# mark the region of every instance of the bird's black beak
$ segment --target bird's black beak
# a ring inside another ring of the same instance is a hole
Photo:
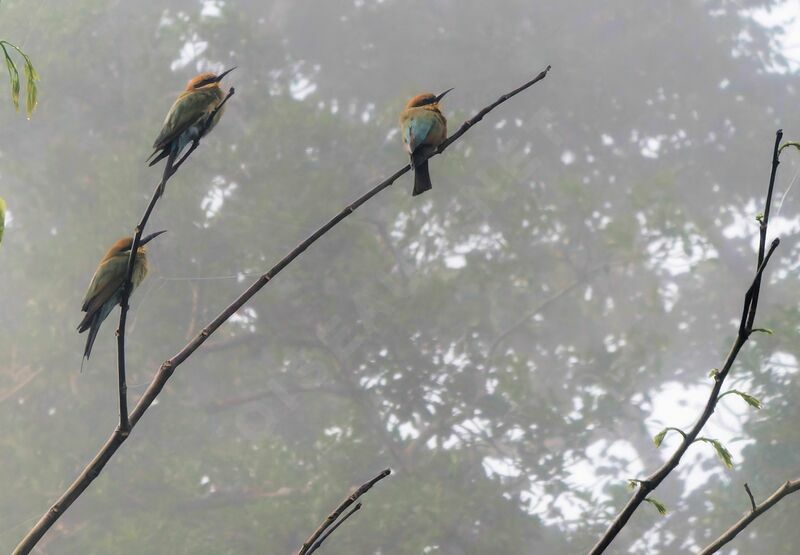
[[[437,103],[448,93],[454,89],[452,88],[450,88],[435,97],[435,102]]]
[[[140,246],[143,246],[156,237],[166,232],[168,230],[163,230],[156,232],[149,235],[143,238],[140,243]]]
[[[229,73],[236,69],[236,65],[218,75],[214,80],[214,82],[219,82]]]

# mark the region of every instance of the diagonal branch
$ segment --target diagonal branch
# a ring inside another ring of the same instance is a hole
[[[234,314],[278,274],[315,242],[362,205],[410,171],[411,166],[407,164],[349,205],[297,246],[267,272],[261,276],[176,354],[161,365],[129,416],[129,425],[132,429],[155,400],[177,367],[182,363]],[[40,519],[15,549],[14,555],[27,554],[61,515],[86,489],[129,436],[129,432],[123,432],[119,427],[112,434],[100,450],[56,502]],[[450,137],[441,144],[429,157],[438,155],[479,121],[490,111],[512,97],[544,79],[550,70],[549,66],[534,78],[510,93],[504,95],[469,119]],[[142,220],[145,224],[156,201],[152,200]],[[142,225],[139,225],[134,240],[141,237]],[[123,392],[124,380],[120,384],[120,398]],[[131,269],[130,263],[127,282],[130,283]],[[176,168],[186,159],[185,155]]]
[[[732,540],[751,523],[757,518],[774,506],[786,496],[800,490],[800,478],[786,482],[768,498],[760,504],[756,505],[750,492],[749,487],[745,486],[751,501],[752,509],[718,538],[713,542],[703,549],[696,555],[710,555],[717,552],[726,544]]]
[[[332,533],[340,526],[351,516],[362,508],[362,503],[358,502],[355,507],[342,517],[338,522],[328,529],[328,531],[314,543],[314,544],[305,554],[310,555],[315,552]]]
[[[753,325],[762,275],[772,255],[779,244],[779,240],[775,238],[766,254],[760,247],[757,262],[757,269],[752,283],[745,294],[739,328],[737,336],[721,370],[714,374],[714,384],[702,413],[696,422],[683,438],[677,449],[665,463],[649,476],[641,480],[637,480],[638,488],[627,503],[610,524],[606,531],[591,550],[588,555],[599,555],[605,551],[624,527],[637,509],[646,499],[679,464],[684,454],[696,439],[708,420],[714,412],[720,397],[721,389],[740,351],[753,332]],[[777,165],[776,160],[783,131],[777,130],[772,167],[764,216],[761,220],[760,237],[762,245],[766,237],[769,210]]]
[[[500,344],[517,331],[529,321],[568,294],[579,287],[589,282],[598,274],[603,271],[608,271],[616,262],[606,262],[588,270],[565,287],[553,294],[521,317],[514,323],[498,335],[491,344],[486,355],[486,360],[491,361]]]
[[[391,474],[391,470],[387,468],[375,477],[362,485],[342,502],[326,519],[318,528],[304,543],[297,555],[311,555],[335,529],[357,510],[360,508],[360,503],[334,526],[334,524],[341,515],[346,510],[377,483],[387,477]],[[327,534],[324,533],[328,530]]]

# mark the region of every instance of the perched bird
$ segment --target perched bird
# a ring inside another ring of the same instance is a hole
[[[438,147],[445,139],[447,135],[447,121],[439,109],[439,102],[452,88],[436,96],[429,93],[417,95],[409,101],[399,117],[403,143],[411,158],[411,163],[415,176],[412,196],[418,195],[432,188],[426,156]]]
[[[104,256],[94,274],[84,299],[82,309],[86,314],[77,329],[80,334],[89,330],[83,358],[88,359],[90,355],[94,341],[101,325],[115,306],[120,303],[122,294],[122,287],[126,274],[130,251],[133,240],[132,236],[118,239]],[[160,231],[142,238],[135,258],[131,284],[131,293],[135,290],[145,277],[148,270],[145,244],[166,231]]]
[[[223,100],[226,94],[219,85],[224,76],[233,71],[235,67],[216,75],[210,72],[204,72],[191,79],[171,107],[165,119],[161,130],[153,145],[154,151],[147,160],[156,157],[148,164],[152,166],[164,158],[168,158],[164,176],[169,176],[172,172],[172,168],[180,153],[186,145],[199,139],[210,131],[218,122],[224,110],[224,106],[216,113],[212,120],[208,121],[209,117]],[[158,194],[163,194],[163,188]]]

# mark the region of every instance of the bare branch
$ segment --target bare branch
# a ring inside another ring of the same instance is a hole
[[[119,447],[129,436],[129,432],[153,403],[177,367],[196,351],[206,340],[268,283],[315,242],[362,205],[410,171],[411,166],[407,164],[346,207],[338,214],[303,241],[267,272],[262,275],[241,294],[177,353],[161,365],[129,416],[129,428],[125,432],[121,426],[116,429],[99,451],[62,495],[40,519],[15,549],[14,555],[28,554],[46,532],[100,473],[105,465],[114,455]],[[533,79],[484,108],[466,122],[450,137],[441,144],[428,158],[437,155],[462,136],[492,110],[512,97],[544,79],[550,70],[550,65]],[[151,200],[134,237],[132,252],[136,250],[144,227],[155,204],[155,198]],[[124,362],[120,374],[120,400],[123,401],[124,383]],[[198,145],[194,142],[189,151],[175,166],[175,171]],[[129,285],[132,274],[132,259],[129,260],[126,284]],[[124,293],[126,307],[129,290]],[[121,314],[121,329],[125,329]]]
[[[127,393],[125,359],[125,332],[135,257],[146,225],[167,182],[199,145],[199,140],[195,140],[189,149],[176,165],[167,164],[160,182],[156,187],[145,211],[135,230],[129,256],[120,302],[120,317],[117,332],[119,413],[119,422],[118,426],[101,450],[83,471],[79,477],[28,533],[15,550],[14,555],[28,553],[60,516],[81,494],[102,469],[118,448],[127,438],[133,425],[127,409]],[[235,90],[232,86],[227,95],[206,120],[204,128],[198,135],[202,136],[214,117],[231,96],[235,95]]]
[[[589,282],[598,274],[603,271],[607,271],[616,263],[611,262],[607,262],[590,269],[572,282],[543,301],[533,309],[528,312],[496,337],[490,346],[486,358],[489,362],[493,357],[497,349],[503,341],[522,327],[530,320],[545,310],[550,306],[580,286]]]
[[[353,509],[352,509],[325,533],[307,552],[307,555],[310,555],[317,550],[328,537],[342,524],[351,516],[356,512],[361,509],[363,505],[359,501]]]
[[[744,485],[744,489],[745,489],[750,501],[751,505],[752,511],[756,511],[756,505],[753,494],[752,493],[748,484],[746,482]]]
[[[127,392],[125,362],[125,339],[126,323],[132,284],[132,278],[136,254],[145,228],[158,200],[162,195],[168,181],[178,170],[199,145],[199,139],[196,139],[177,164],[172,165],[172,155],[165,166],[161,181],[156,187],[144,214],[136,227],[129,255],[125,279],[122,286],[122,295],[120,301],[120,315],[117,333],[119,412],[119,433],[125,436],[129,434],[131,428],[127,406]],[[232,86],[227,94],[206,119],[202,130],[198,134],[199,138],[203,136],[224,104],[235,94],[235,90]]]
[[[766,243],[766,239],[770,213],[771,203],[778,165],[779,165],[780,148],[780,144],[783,135],[783,131],[779,129],[776,133],[776,139],[772,162],[771,171],[764,211],[759,223],[759,234],[758,266],[763,262]],[[756,288],[753,295],[749,314],[746,325],[748,329],[752,329],[756,313],[760,288],[760,278],[759,284]]]
[[[713,542],[702,550],[698,552],[698,555],[710,555],[717,552],[726,544],[732,540],[742,531],[757,518],[767,511],[780,501],[786,496],[800,490],[800,478],[787,481],[767,499],[759,505],[755,504],[752,494],[747,484],[744,484],[751,501],[752,507],[750,512],[745,515]]]
[[[738,334],[721,370],[714,374],[714,383],[703,411],[697,421],[685,435],[677,449],[667,461],[648,477],[637,481],[639,487],[588,554],[599,555],[610,545],[638,508],[646,499],[679,464],[684,454],[696,439],[715,409],[718,402],[722,386],[732,367],[740,351],[752,334],[762,274],[780,241],[775,238],[765,256],[764,250],[771,199],[777,166],[777,157],[783,130],[778,130],[774,144],[773,161],[764,214],[761,219],[760,236],[760,245],[757,262],[757,270],[752,283],[745,294]]]
[[[297,555],[309,555],[315,551],[329,535],[357,509],[355,509],[349,513],[337,524],[333,526],[342,513],[346,510],[377,483],[387,477],[391,474],[391,470],[387,468],[375,477],[363,484],[354,492],[343,501],[323,522],[318,528],[304,543]],[[323,535],[328,528],[331,528],[327,534]]]

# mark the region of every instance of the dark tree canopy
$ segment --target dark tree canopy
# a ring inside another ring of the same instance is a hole
[[[0,105],[0,193],[9,205],[0,259],[0,486],[0,552],[8,552],[105,439],[117,416],[114,328],[102,329],[89,367],[79,374],[83,338],[74,330],[90,273],[110,241],[131,231],[160,175],[143,162],[174,96],[197,70],[238,65],[230,80],[237,92],[220,124],[172,182],[149,226],[170,231],[150,251],[154,272],[132,298],[127,337],[129,389],[134,403],[156,368],[259,274],[345,204],[407,162],[396,129],[398,112],[412,94],[456,87],[442,102],[452,129],[485,104],[552,63],[554,73],[535,90],[504,105],[472,133],[430,163],[436,189],[412,200],[410,177],[364,207],[317,244],[183,366],[103,475],[41,543],[47,553],[291,553],[347,490],[388,465],[395,471],[359,514],[325,544],[325,553],[577,553],[589,549],[628,494],[624,484],[662,461],[651,436],[665,426],[689,425],[734,333],[741,294],[752,276],[756,214],[768,175],[774,130],[783,126],[788,139],[800,139],[796,76],[776,48],[776,35],[747,14],[772,2],[584,2],[474,1],[255,1],[103,2],[91,0],[33,3],[16,0],[0,4],[5,29],[20,29],[16,41],[37,64],[40,103],[31,122]],[[798,379],[800,189],[791,189],[773,220],[783,242],[759,306],[760,324],[774,330],[743,351],[732,382],[766,405],[756,412],[732,396],[724,400],[710,428],[734,452],[735,470],[725,470],[708,447],[694,446],[678,471],[656,493],[671,511],[666,518],[644,506],[616,542],[613,553],[679,554],[708,543],[748,508],[743,482],[760,498],[800,472]],[[733,543],[740,553],[797,554],[799,499],[788,499]],[[800,168],[796,152],[786,152],[777,188],[779,202]]]

